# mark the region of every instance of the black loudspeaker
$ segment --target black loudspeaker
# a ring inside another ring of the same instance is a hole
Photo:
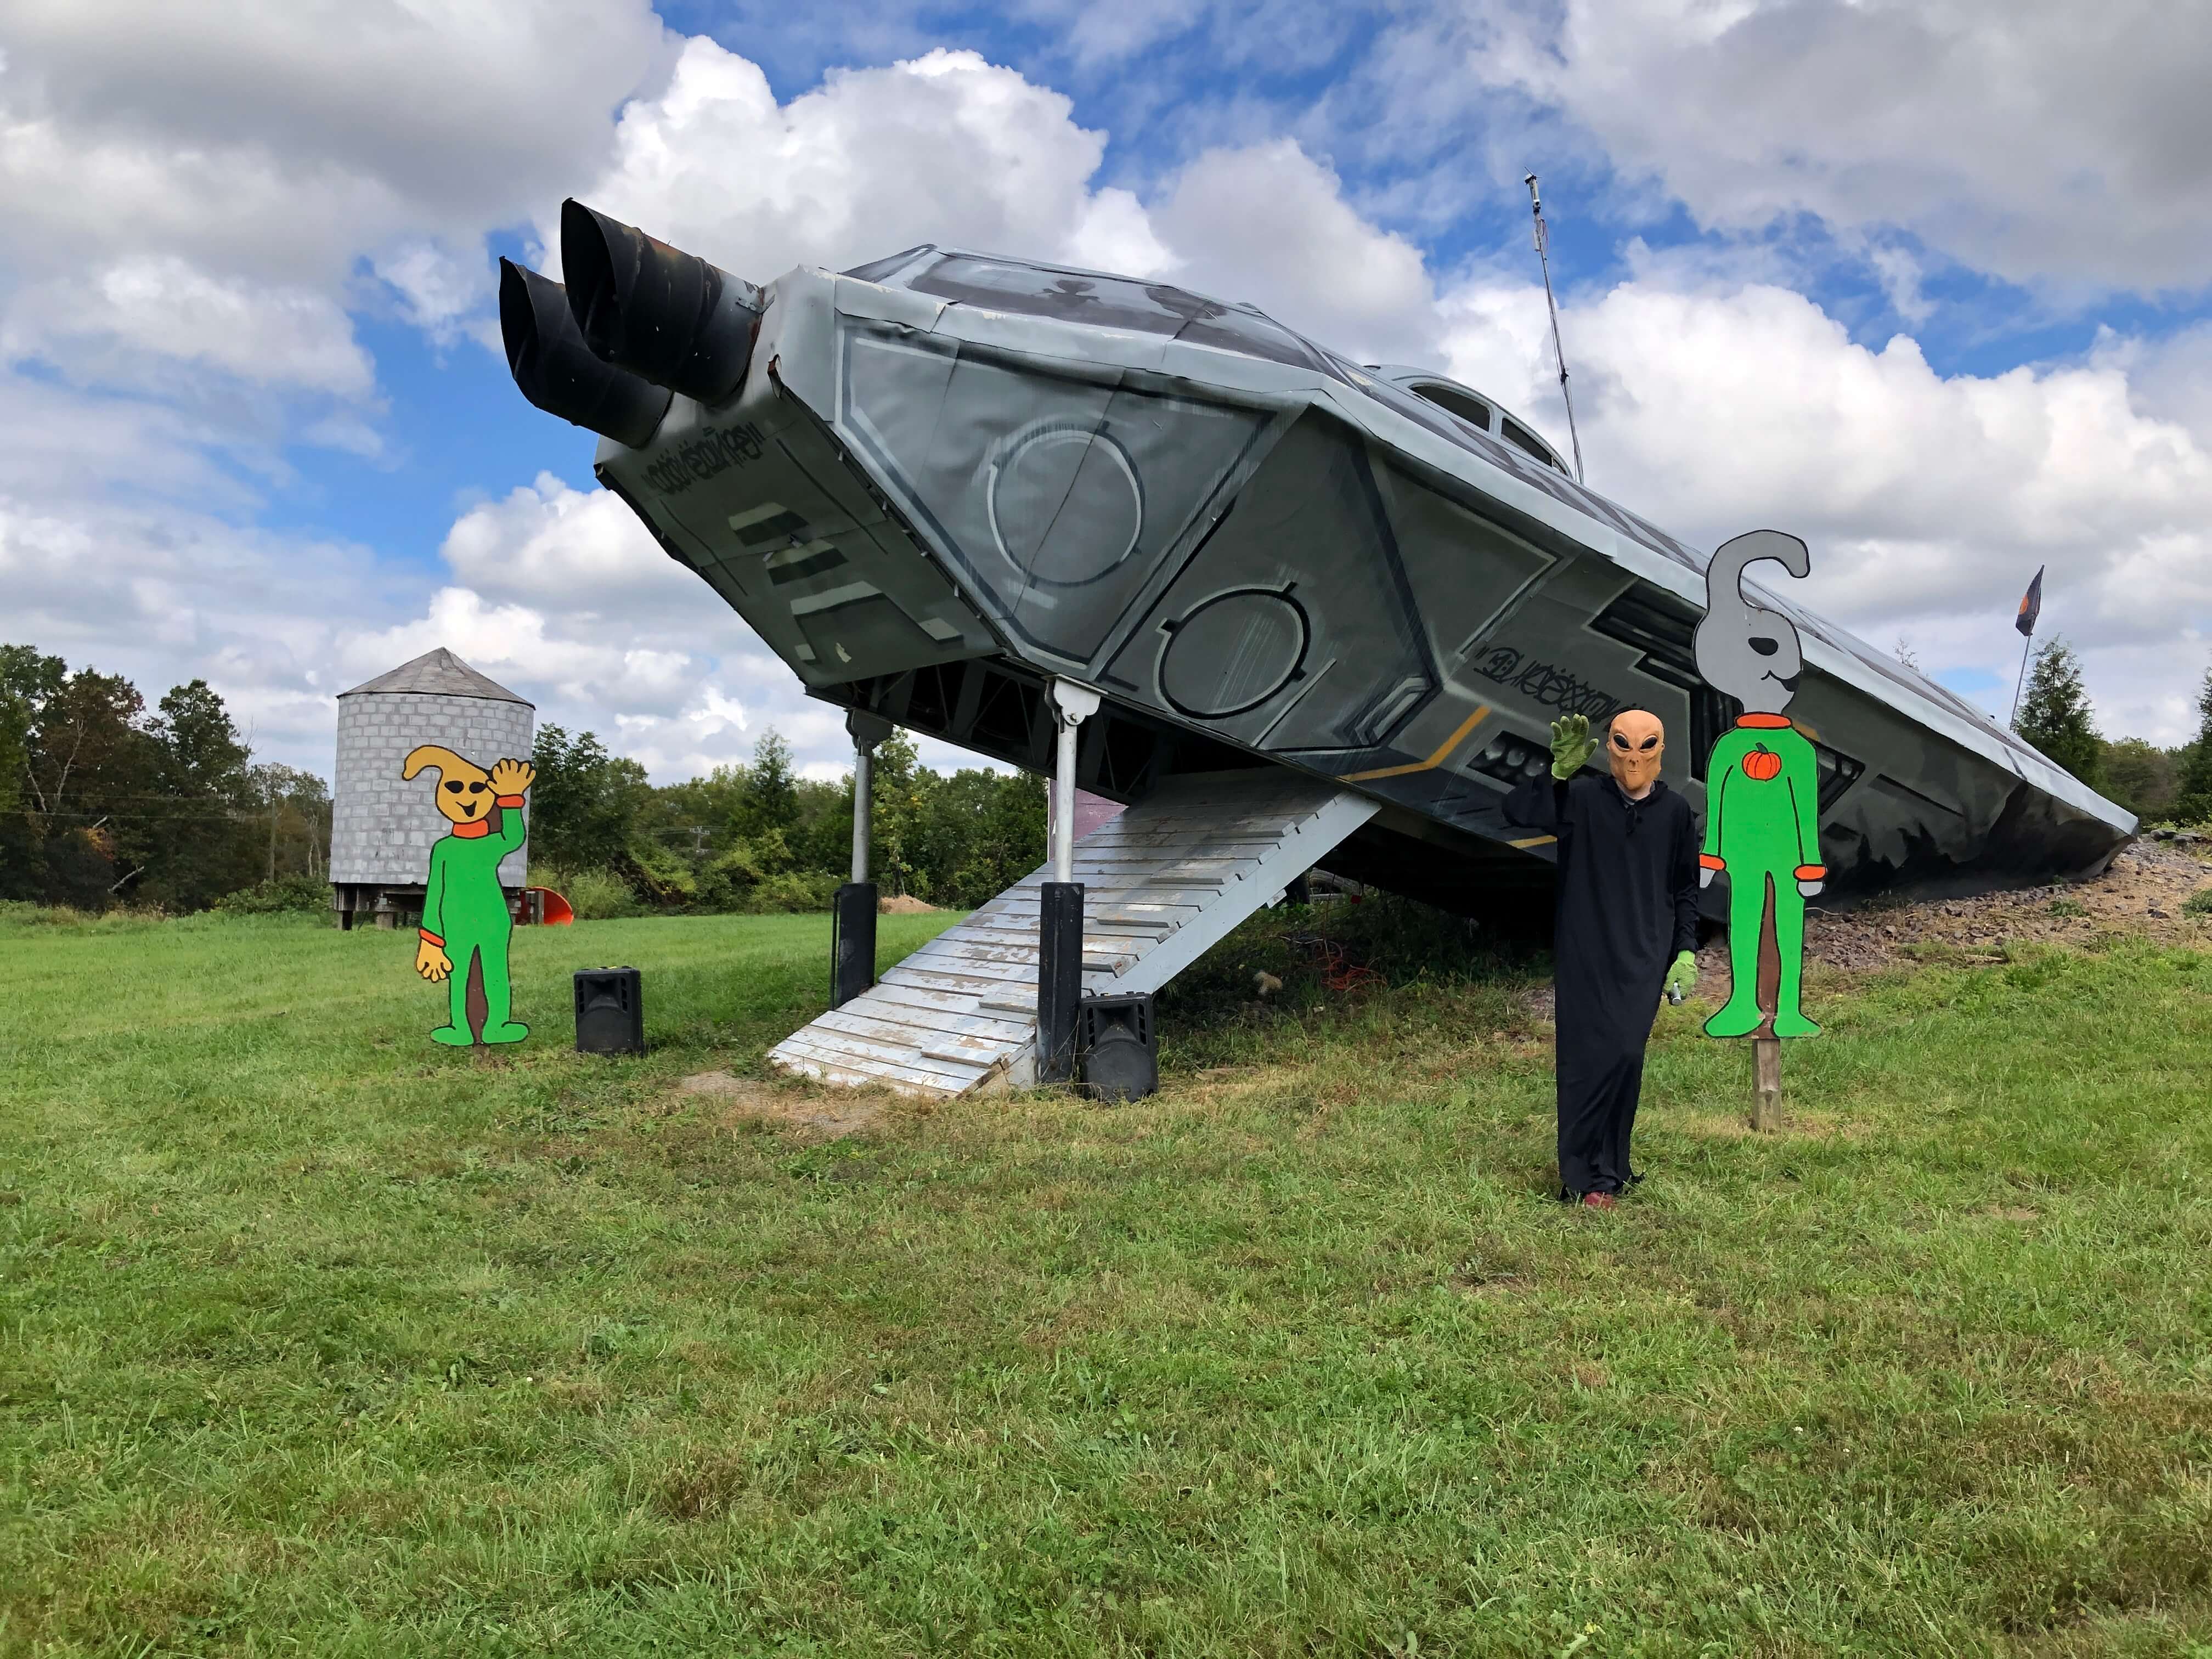
[[[1066,1082],[1074,1079],[1079,1047],[1079,1010],[1083,996],[1082,968],[1085,890],[1082,884],[1048,881],[1041,884],[1036,1054],[1036,1079],[1043,1084]]]
[[[847,883],[838,887],[833,898],[832,973],[830,1006],[835,1010],[866,992],[873,985],[877,948],[878,888],[874,883]]]
[[[1088,997],[1079,1006],[1079,1042],[1085,1091],[1100,1101],[1120,1103],[1149,1097],[1158,1091],[1158,1076],[1152,995],[1146,994]]]
[[[600,1054],[644,1054],[641,975],[635,968],[623,967],[578,971],[573,975],[577,1051]]]

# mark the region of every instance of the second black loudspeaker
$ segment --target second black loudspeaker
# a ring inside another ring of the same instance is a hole
[[[1095,1099],[1120,1103],[1157,1093],[1158,1079],[1152,997],[1148,994],[1086,997],[1079,1006],[1079,1035],[1084,1091]]]

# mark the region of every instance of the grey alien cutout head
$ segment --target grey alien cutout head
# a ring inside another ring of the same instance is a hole
[[[1802,579],[1809,573],[1809,553],[1803,541],[1782,532],[1762,529],[1733,538],[1715,551],[1707,569],[1707,612],[1694,633],[1694,653],[1699,672],[1712,687],[1740,701],[1746,712],[1780,714],[1792,699],[1802,671],[1801,643],[1794,624],[1778,612],[1750,603],[1742,593],[1741,577],[1747,565],[1771,558]]]

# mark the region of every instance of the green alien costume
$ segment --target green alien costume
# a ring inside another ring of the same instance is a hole
[[[1729,1000],[1703,1028],[1712,1037],[1740,1037],[1756,1032],[1765,1018],[1757,1004],[1760,935],[1767,907],[1771,902],[1781,967],[1772,1034],[1778,1037],[1815,1036],[1820,1028],[1802,1012],[1801,993],[1806,885],[1826,880],[1819,845],[1817,764],[1813,745],[1784,714],[1747,713],[1713,745],[1708,767],[1706,827],[1700,864],[1706,871],[1726,873],[1729,881],[1729,945],[1733,984]]]
[[[432,847],[421,928],[422,939],[444,950],[453,963],[449,979],[449,1024],[429,1033],[434,1041],[451,1046],[471,1046],[476,1040],[470,1029],[466,1003],[471,957],[478,963],[487,1007],[481,1041],[488,1044],[520,1042],[529,1034],[527,1026],[512,1021],[508,951],[513,923],[497,869],[502,859],[523,845],[526,834],[521,795],[501,795],[495,800],[501,811],[501,827],[495,832],[488,821],[459,824]]]

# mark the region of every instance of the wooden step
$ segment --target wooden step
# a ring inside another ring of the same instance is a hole
[[[1272,772],[1170,781],[1152,799],[1133,806],[1077,845],[1074,873],[1085,888],[1082,970],[1088,990],[1155,990],[1347,836],[1375,810],[1373,803],[1292,773]],[[1032,872],[887,971],[879,983],[843,1006],[823,1013],[770,1049],[770,1063],[842,1086],[884,1086],[916,1096],[945,1099],[1027,1076],[1034,1048],[1039,907],[1048,868]]]

